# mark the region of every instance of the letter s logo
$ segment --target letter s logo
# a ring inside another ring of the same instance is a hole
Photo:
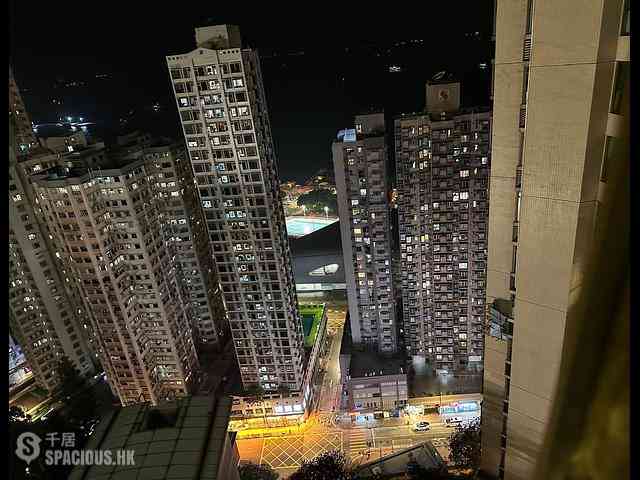
[[[17,457],[29,464],[40,455],[40,446],[41,440],[39,436],[31,432],[23,432],[17,439],[17,446],[15,452]]]

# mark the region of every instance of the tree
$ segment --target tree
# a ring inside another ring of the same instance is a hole
[[[309,211],[313,211],[319,213],[324,213],[324,207],[327,206],[330,212],[335,213],[337,212],[337,202],[336,195],[331,190],[323,189],[316,189],[299,196],[297,200],[297,205],[300,206],[305,205]]]
[[[9,408],[9,422],[31,422],[31,416],[27,414],[22,407],[14,405]]]
[[[60,382],[55,392],[58,395],[64,398],[71,396],[77,393],[80,388],[84,385],[84,380],[67,356],[63,356],[59,363],[58,362],[57,372]]]
[[[263,399],[264,394],[264,390],[259,384],[255,384],[250,386],[246,388],[244,392],[246,396],[254,397],[259,400]]]
[[[452,464],[458,467],[471,469],[475,470],[479,467],[481,447],[480,434],[480,422],[475,422],[465,426],[459,426],[451,436],[449,440],[449,444],[450,452],[449,459]]]
[[[342,452],[335,450],[320,455],[308,462],[304,462],[300,468],[288,478],[291,480],[353,480],[355,477],[350,467],[346,458]]]
[[[239,465],[238,469],[240,476],[240,480],[276,480],[279,478],[279,474],[271,469],[269,466],[263,465],[259,465],[249,462]]]

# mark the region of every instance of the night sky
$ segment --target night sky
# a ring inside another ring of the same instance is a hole
[[[250,3],[230,2],[226,12],[220,11],[220,3],[182,2],[127,2],[88,3],[26,2],[10,1],[10,60],[29,111],[36,122],[54,121],[61,115],[83,116],[99,123],[107,138],[126,119],[125,129],[141,128],[154,133],[180,138],[181,134],[164,56],[187,52],[195,48],[194,27],[209,24],[231,23],[239,25],[245,46],[259,49],[282,179],[302,181],[319,169],[331,166],[331,143],[339,129],[351,126],[353,115],[371,108],[383,108],[390,122],[397,113],[420,111],[424,106],[424,82],[442,69],[454,73],[463,81],[463,105],[489,105],[493,2],[488,0],[426,2],[430,9],[416,10],[404,3],[396,13],[366,3],[352,13],[343,8],[326,6],[322,13],[301,2],[293,12],[267,10],[252,14]],[[400,65],[402,73],[388,73],[389,65]],[[150,108],[156,101],[163,107],[155,114]],[[75,87],[63,86],[73,81],[86,83]],[[108,74],[109,78],[97,79],[95,74]],[[62,100],[62,107],[52,103],[53,99]],[[480,62],[489,65],[485,70],[479,68]]]

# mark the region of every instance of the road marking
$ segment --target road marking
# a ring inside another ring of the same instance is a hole
[[[263,462],[263,456],[265,443],[264,438],[262,442],[260,457],[260,461],[259,464],[262,464]]]

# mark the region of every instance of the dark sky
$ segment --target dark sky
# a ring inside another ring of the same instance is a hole
[[[219,10],[222,2],[104,2],[92,3],[26,2],[10,0],[10,52],[14,73],[35,122],[53,121],[60,115],[82,115],[111,128],[124,116],[133,125],[158,133],[180,136],[179,124],[163,57],[195,49],[194,27],[207,24],[232,23],[239,25],[245,45],[257,48],[262,57],[262,67],[282,179],[303,180],[318,169],[330,166],[330,145],[338,129],[351,126],[353,114],[371,107],[384,108],[389,120],[400,112],[420,111],[424,106],[424,82],[440,70],[448,70],[462,78],[464,105],[489,105],[493,2],[488,0],[424,2],[430,9],[418,10],[406,3],[394,13],[388,4],[385,11],[370,1],[351,13],[341,6],[324,6],[322,11],[313,10],[311,4],[298,3],[295,11],[253,11],[250,3],[228,2],[227,12]],[[64,88],[61,84],[73,81],[86,81],[86,87]],[[162,104],[162,111],[152,114],[149,107],[155,102]],[[388,65],[401,65],[402,73],[388,73]],[[110,79],[97,80],[95,74],[110,74]],[[52,99],[63,99],[63,107],[51,104]],[[484,61],[490,67],[481,71],[478,65]]]

